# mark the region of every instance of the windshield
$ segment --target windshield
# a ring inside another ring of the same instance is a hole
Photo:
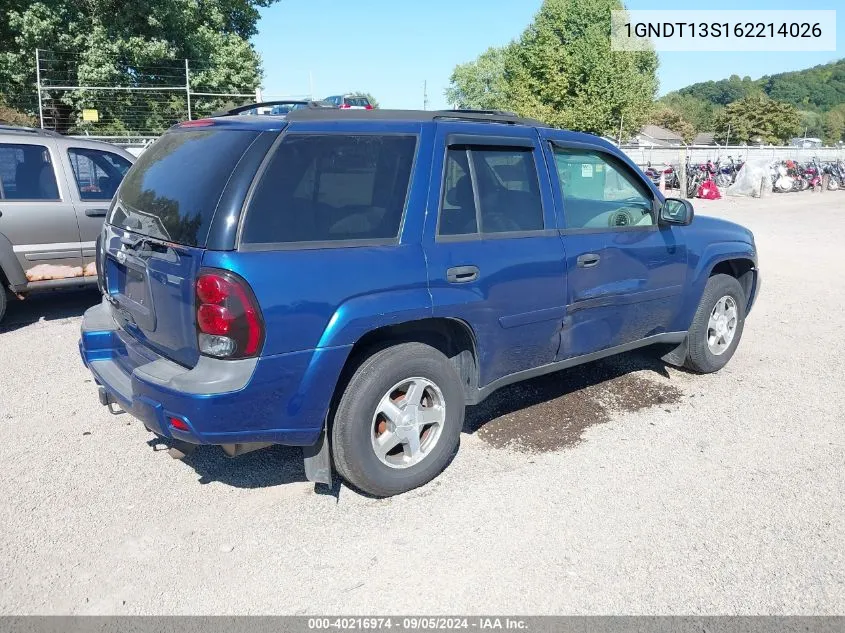
[[[219,199],[233,169],[258,133],[252,130],[181,130],[167,133],[142,153],[138,160],[128,172],[118,192],[117,199],[108,218],[109,223],[147,236],[190,246],[204,246],[211,221]]]

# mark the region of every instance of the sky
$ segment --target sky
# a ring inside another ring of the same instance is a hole
[[[384,108],[423,109],[425,84],[429,109],[448,108],[444,95],[454,65],[473,60],[490,46],[500,46],[519,36],[539,8],[542,0],[282,0],[262,11],[254,43],[264,62],[263,99],[312,95],[317,99],[354,90],[370,92]],[[733,74],[755,78],[765,75],[805,68],[845,57],[845,6],[838,1],[818,0],[811,9],[837,9],[837,52],[721,53],[660,52],[660,95],[696,82],[726,78]],[[747,0],[741,4],[722,0],[708,0],[706,4],[691,5],[687,8],[728,9],[799,9],[801,5],[793,0]],[[665,0],[628,0],[628,9],[665,9]]]

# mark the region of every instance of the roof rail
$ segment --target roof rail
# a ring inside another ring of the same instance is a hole
[[[303,105],[308,108],[319,109],[333,109],[337,107],[322,101],[310,100],[274,100],[265,102],[249,103],[230,109],[217,111],[212,114],[211,117],[233,116],[263,107],[270,107],[278,105],[289,105],[298,104]]]
[[[59,133],[52,130],[23,126],[19,126],[0,122],[0,132],[10,132],[27,133],[42,136],[62,136]]]
[[[442,120],[486,122],[514,125],[523,125],[535,127],[547,127],[541,121],[520,117],[514,113],[485,110],[445,110],[433,111],[376,109],[372,110],[354,109],[320,108],[302,108],[290,112],[287,116],[288,121],[307,120],[331,120],[412,121],[420,122]]]
[[[507,111],[493,110],[463,109],[457,109],[453,110],[442,110],[437,112],[435,119],[448,119],[469,120],[490,121],[499,123],[514,124],[533,126],[542,126],[546,125],[537,120],[521,117],[515,113]]]

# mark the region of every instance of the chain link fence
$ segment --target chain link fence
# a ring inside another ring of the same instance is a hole
[[[143,145],[176,123],[209,115],[218,110],[250,102],[256,98],[255,87],[247,82],[218,77],[218,71],[208,61],[185,59],[162,60],[149,64],[133,64],[117,59],[98,61],[96,68],[81,54],[37,49],[34,54],[36,69],[36,103],[27,103],[27,110],[37,110],[39,127],[56,130],[66,134],[92,137],[123,145]]]

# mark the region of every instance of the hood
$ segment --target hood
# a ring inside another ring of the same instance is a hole
[[[754,237],[752,232],[743,226],[726,220],[707,216],[696,215],[691,226],[694,231],[702,236],[707,238],[707,241],[739,241],[754,245]]]

